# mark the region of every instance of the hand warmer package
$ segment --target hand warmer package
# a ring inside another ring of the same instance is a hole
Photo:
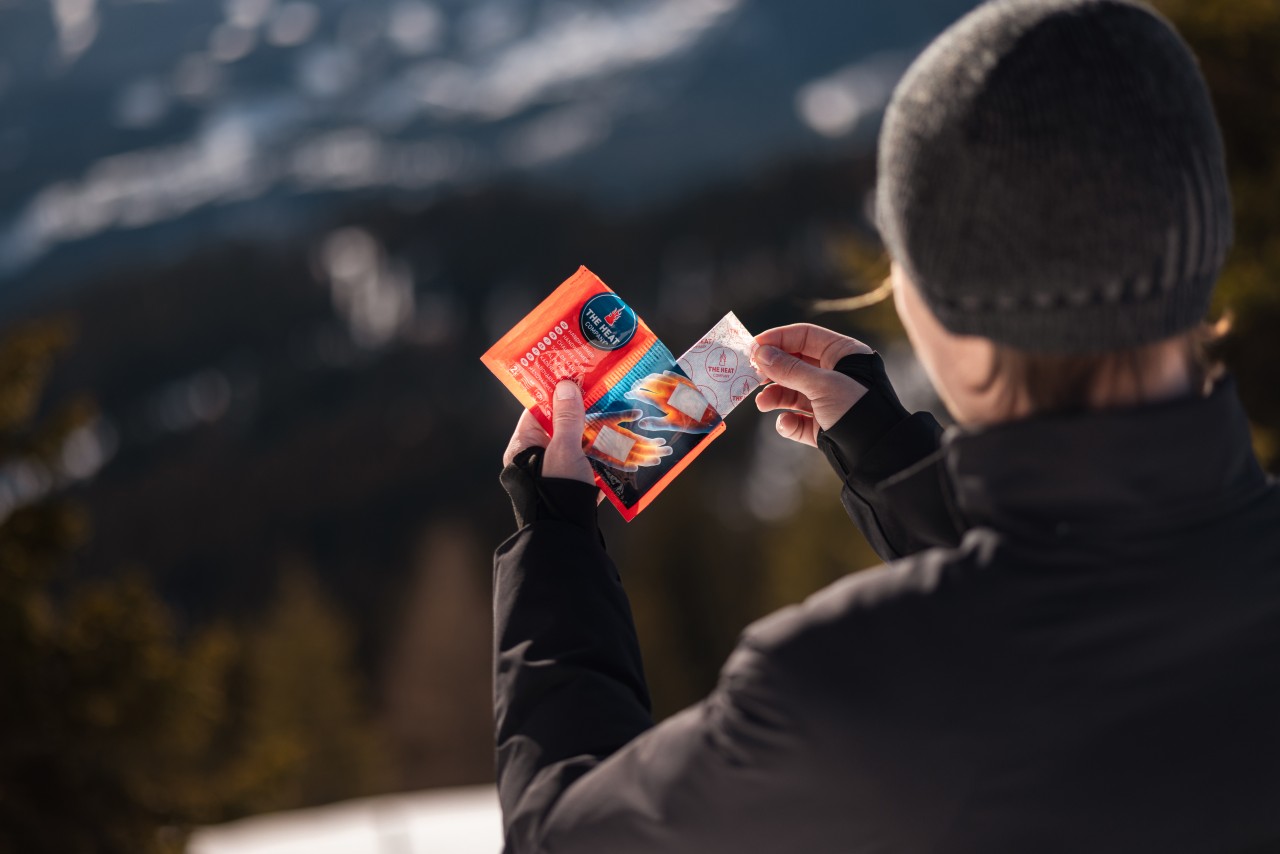
[[[765,381],[750,362],[756,346],[754,339],[734,314],[730,312],[693,346],[677,360],[678,366],[694,383],[723,418]]]
[[[596,276],[583,266],[482,356],[482,361],[535,416],[549,434],[552,429],[552,397],[556,382],[566,377],[582,385],[587,422],[582,442],[599,486],[628,522],[644,509],[684,468],[724,430],[723,415],[729,410],[716,407],[717,385],[727,402],[747,386],[735,386],[715,354],[713,366],[723,374],[722,380],[706,379],[701,388],[636,313]],[[740,337],[748,335],[730,314],[716,329],[731,319],[741,331],[733,365],[750,361]],[[704,340],[681,359],[691,359],[705,368]]]

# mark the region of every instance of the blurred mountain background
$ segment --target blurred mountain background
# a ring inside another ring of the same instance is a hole
[[[753,330],[815,317],[815,301],[873,289],[888,269],[870,222],[877,118],[898,76],[929,38],[975,4],[962,0],[835,2],[831,0],[398,0],[390,3],[325,0],[0,0],[0,627],[10,651],[0,676],[0,850],[40,851],[176,851],[190,825],[388,791],[491,781],[489,553],[514,527],[496,472],[519,407],[477,360],[486,347],[583,262],[597,272],[679,353],[730,309]],[[603,507],[604,532],[632,594],[658,714],[666,715],[704,695],[744,624],[876,559],[838,507],[835,479],[749,407],[731,418],[727,435],[630,526]],[[1280,410],[1277,194],[1280,190],[1280,4],[1266,0],[1165,1],[1200,54],[1224,120],[1239,211],[1238,244],[1221,295],[1237,329],[1223,347],[1256,422],[1259,453],[1275,468]],[[887,306],[818,318],[882,349],[909,405],[935,406]]]

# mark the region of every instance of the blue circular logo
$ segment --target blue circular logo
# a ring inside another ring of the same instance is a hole
[[[583,336],[591,346],[603,350],[616,350],[627,344],[634,335],[638,325],[638,320],[633,310],[628,306],[614,293],[603,293],[591,297],[585,304],[580,313],[580,326]]]

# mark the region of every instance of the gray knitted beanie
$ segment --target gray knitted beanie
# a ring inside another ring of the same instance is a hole
[[[884,241],[943,325],[955,333],[978,335],[1021,349],[1065,353],[1118,349],[1154,342],[1193,327],[1202,320],[1231,239],[1231,208],[1221,138],[1204,80],[1189,49],[1168,23],[1144,5],[1124,0],[993,0],[975,10],[936,40],[904,75],[888,108],[880,137],[877,216]]]

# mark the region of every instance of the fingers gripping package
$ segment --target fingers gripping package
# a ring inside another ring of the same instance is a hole
[[[572,379],[582,387],[587,418],[582,443],[601,489],[628,522],[646,507],[687,465],[724,431],[724,417],[762,381],[749,362],[755,341],[731,312],[691,349],[677,360],[636,313],[596,276],[583,266],[485,353],[481,360],[534,415],[548,433],[552,431],[552,392],[559,379]]]

